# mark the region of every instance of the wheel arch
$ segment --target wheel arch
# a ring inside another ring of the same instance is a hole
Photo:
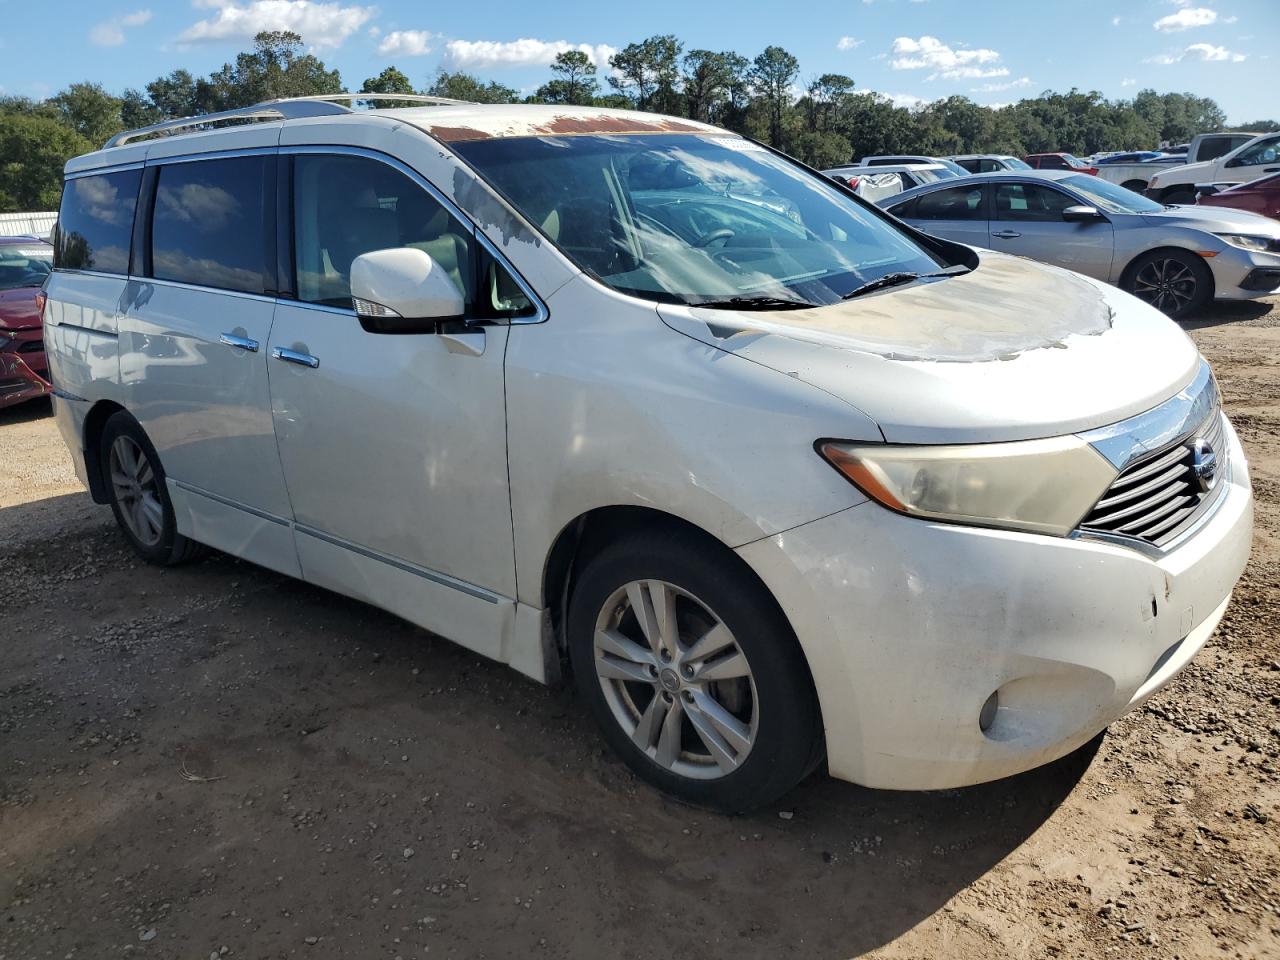
[[[111,502],[107,484],[102,472],[101,459],[98,455],[103,429],[108,419],[116,413],[126,411],[123,406],[111,400],[101,400],[93,405],[84,420],[82,440],[82,446],[86,476],[88,480],[89,490],[93,502],[106,505]]]
[[[565,622],[576,574],[597,553],[607,545],[632,533],[666,530],[696,538],[721,553],[727,562],[737,568],[756,585],[775,607],[788,626],[803,657],[805,648],[794,635],[794,628],[783,607],[756,571],[726,543],[692,522],[655,508],[630,505],[596,507],[579,515],[563,527],[547,553],[541,587],[541,602],[548,615],[562,671],[566,676],[568,671]],[[805,656],[805,662],[812,683],[812,671]]]
[[[1123,188],[1141,194],[1147,189],[1148,182],[1137,178],[1132,178],[1119,185]]]
[[[1209,290],[1208,299],[1212,299],[1215,294],[1215,278],[1212,269],[1208,266],[1194,249],[1174,244],[1165,244],[1141,252],[1133,256],[1126,264],[1120,274],[1118,286],[1127,291],[1137,264],[1140,260],[1153,254],[1174,252],[1188,255],[1198,260],[1203,265],[1208,276]]]

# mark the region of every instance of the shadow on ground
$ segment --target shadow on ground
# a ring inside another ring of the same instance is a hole
[[[681,806],[637,782],[603,747],[580,704],[376,610],[220,555],[186,568],[162,570],[135,562],[101,508],[85,512],[80,494],[0,510],[0,530],[20,530],[52,513],[66,520],[57,534],[0,545],[0,579],[8,585],[0,706],[0,956],[119,950],[154,928],[156,955],[204,956],[226,944],[235,956],[285,955],[317,937],[309,956],[457,955],[851,957],[892,942],[1004,859],[1051,816],[1088,767],[1091,749],[1022,777],[963,790],[917,794],[877,793],[815,775],[773,810],[732,819]]]

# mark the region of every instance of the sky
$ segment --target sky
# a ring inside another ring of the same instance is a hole
[[[583,49],[606,74],[608,55],[624,45],[658,33],[675,33],[689,49],[733,50],[751,58],[769,44],[781,45],[800,59],[800,85],[826,72],[848,74],[860,90],[875,90],[906,106],[960,93],[984,105],[1001,105],[1049,89],[1099,90],[1108,98],[1126,98],[1144,87],[1213,97],[1234,123],[1280,116],[1273,77],[1280,54],[1280,0],[809,0],[802,4],[704,0],[647,0],[641,3],[505,0],[461,4],[398,0],[0,0],[0,94],[44,97],[73,82],[89,79],[117,93],[180,67],[206,75],[246,48],[259,30],[292,29],[329,67],[338,67],[349,90],[393,63],[422,88],[439,68],[470,71],[529,93],[548,78],[547,65],[560,49]]]

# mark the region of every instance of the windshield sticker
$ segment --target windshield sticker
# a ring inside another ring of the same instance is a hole
[[[700,137],[703,141],[709,144],[722,147],[740,152],[751,152],[768,153],[767,148],[760,144],[740,137]]]

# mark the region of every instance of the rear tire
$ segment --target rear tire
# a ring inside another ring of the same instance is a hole
[[[1149,252],[1136,259],[1126,271],[1123,286],[1125,290],[1157,308],[1173,319],[1181,319],[1201,308],[1213,295],[1213,276],[1198,255],[1187,251],[1167,249]]]
[[[569,650],[576,686],[591,709],[608,743],[641,778],[684,801],[726,812],[744,811],[768,804],[792,789],[814,769],[822,756],[822,726],[811,677],[797,641],[778,607],[740,559],[718,544],[681,532],[655,532],[631,536],[608,546],[586,564],[573,589],[567,620]]]
[[[100,440],[101,469],[110,503],[117,522],[134,551],[147,562],[170,567],[189,562],[207,553],[206,547],[178,533],[160,459],[145,432],[135,419],[125,411],[117,411],[104,424]]]

